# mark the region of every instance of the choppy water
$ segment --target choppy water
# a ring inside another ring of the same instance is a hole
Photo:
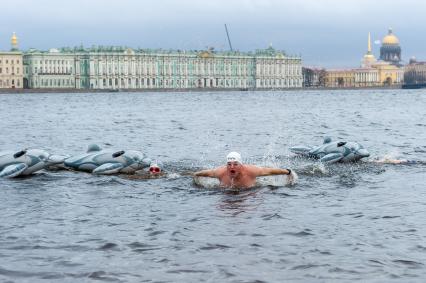
[[[167,178],[148,180],[131,180],[115,176],[95,176],[65,171],[43,172],[32,177],[0,181],[1,194],[0,249],[0,282],[79,282],[96,281],[119,282],[277,282],[289,281],[318,282],[375,281],[424,282],[426,275],[426,165],[380,165],[369,162],[323,166],[312,161],[294,158],[287,148],[299,144],[320,144],[324,135],[361,142],[376,157],[402,158],[426,161],[426,93],[422,90],[357,90],[353,91],[331,91],[188,93],[0,94],[0,150],[17,150],[28,147],[39,147],[58,154],[75,154],[83,152],[88,144],[97,143],[106,148],[143,150],[151,157],[161,160],[169,173],[177,173],[220,165],[230,150],[240,151],[246,161],[261,165],[290,167],[299,172],[299,183],[294,187],[282,187],[283,179],[275,178],[264,181],[265,186],[241,193],[202,189],[194,185],[191,178],[183,175],[171,174]]]

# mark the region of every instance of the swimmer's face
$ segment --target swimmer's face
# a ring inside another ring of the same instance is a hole
[[[239,162],[233,161],[231,162],[227,162],[227,170],[230,176],[233,177],[238,176],[236,175],[240,174],[242,166]]]
[[[150,166],[149,171],[150,174],[153,175],[159,175],[161,172],[161,168],[157,166]]]

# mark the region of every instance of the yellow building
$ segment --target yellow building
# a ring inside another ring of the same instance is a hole
[[[0,89],[9,88],[23,88],[23,54],[18,51],[18,41],[14,32],[11,41],[12,47],[11,51],[4,52],[0,51]]]
[[[381,61],[371,66],[374,68],[378,70],[378,81],[379,85],[388,86],[394,85],[398,85],[402,84],[404,75],[404,71],[403,67],[399,67],[391,64],[388,62]]]
[[[327,73],[325,81],[325,87],[364,87],[387,86],[402,85],[404,74],[404,69],[390,62],[382,61],[383,60],[377,61],[371,50],[371,43],[370,32],[368,35],[368,42],[367,51],[361,62],[361,68],[334,70],[327,70]],[[390,42],[391,39],[395,42],[399,42],[396,36],[392,35],[392,38],[386,38],[386,42]]]
[[[379,79],[379,73],[378,69],[370,67],[368,68],[364,68],[354,69],[355,77],[355,87],[369,87],[380,86]]]
[[[331,87],[329,88],[338,87],[343,87],[341,88],[350,87],[355,87],[355,73],[354,69],[330,69],[326,71],[326,74],[324,82],[325,82],[325,87]]]

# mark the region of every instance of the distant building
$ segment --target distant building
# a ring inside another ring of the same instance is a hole
[[[323,87],[325,86],[326,70],[323,68],[308,67],[304,67],[302,68],[303,80],[303,87]]]
[[[18,41],[17,37],[14,32],[11,41],[11,51],[0,51],[0,89],[9,88],[23,88],[23,57],[22,53],[18,50]]]
[[[326,73],[325,82],[325,87],[334,88],[338,87],[341,88],[348,88],[355,87],[355,73],[354,69],[328,69]]]
[[[385,86],[400,85],[403,83],[404,75],[404,68],[381,61],[380,61],[372,67],[378,70],[378,85]]]
[[[426,62],[418,62],[414,59],[411,59],[409,64],[405,66],[404,79],[405,86],[412,87],[426,87]]]
[[[379,74],[379,70],[376,68],[370,67],[368,68],[362,68],[354,69],[353,68],[355,77],[354,82],[354,87],[369,87],[380,86]]]
[[[371,41],[370,32],[368,35],[368,40],[367,51],[362,59],[360,68],[344,69],[336,69],[326,70],[325,86],[333,88],[338,87],[342,88],[387,86],[398,86],[402,84],[404,77],[404,69],[399,65],[400,59],[400,51],[398,39],[393,35],[391,29],[388,35],[383,40],[383,45],[381,49],[381,57],[388,59],[389,61],[379,60],[378,62],[372,52],[371,45]],[[394,58],[391,60],[388,58]]]
[[[88,89],[188,89],[213,88],[226,89],[272,89],[301,88],[303,79],[302,75],[301,58],[287,55],[270,47],[253,53],[249,52],[227,51],[217,52],[213,50],[195,51],[134,49],[119,47],[94,47],[89,49],[81,48],[72,48],[52,49],[48,52],[32,50],[24,54],[27,81],[30,88],[65,88]]]
[[[70,53],[61,52],[56,49],[51,49],[47,52],[43,52],[32,49],[24,54],[25,80],[25,87],[30,88],[76,88],[75,77],[75,55]]]
[[[399,44],[399,40],[393,33],[391,27],[388,32],[388,35],[385,36],[382,41],[382,45],[380,49],[380,59],[386,62],[388,62],[394,65],[400,65],[401,59],[401,48]]]

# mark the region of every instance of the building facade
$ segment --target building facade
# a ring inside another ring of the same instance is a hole
[[[264,89],[301,88],[303,82],[300,57],[288,56],[272,47],[254,52],[217,52],[213,50],[191,51],[134,49],[118,47],[93,47],[88,49],[81,48],[72,48],[52,49],[48,52],[32,50],[24,54],[26,77],[29,88],[56,88],[101,89],[113,90],[122,89],[195,89],[201,88],[240,89]]]
[[[404,75],[404,67],[400,67],[389,63],[387,62],[379,62],[376,64],[372,66],[378,70],[378,72],[379,84],[383,86],[401,85],[403,83]]]
[[[16,35],[14,33],[11,39],[11,44],[12,46],[11,51],[4,52],[0,51],[0,89],[19,88],[23,88],[23,76],[24,72],[23,67],[23,57],[22,53],[18,49],[18,43]]]
[[[416,60],[412,59],[411,61],[410,59],[410,64],[406,65],[404,73],[404,81],[405,85],[411,86],[413,87],[418,86],[422,86],[422,87],[426,86],[426,62],[417,62]]]
[[[325,80],[327,73],[325,69],[324,68],[308,67],[304,67],[302,68],[303,80],[303,87],[324,87],[325,85]]]
[[[75,79],[75,56],[69,53],[63,53],[56,49],[52,49],[47,52],[42,52],[35,50],[30,50],[24,54],[24,64],[25,74],[24,83],[26,88],[76,88]]]
[[[22,53],[16,51],[10,52],[0,52],[0,88],[23,88],[23,62],[22,64],[23,58]]]
[[[328,69],[327,72],[325,79],[325,87],[334,88],[338,87],[341,88],[348,88],[355,87],[355,73],[354,69]]]
[[[368,68],[362,68],[354,69],[354,86],[357,87],[371,87],[380,86],[379,75],[379,70],[375,68],[372,67]]]
[[[399,65],[400,59],[400,53],[399,40],[392,34],[392,30],[390,30],[388,35],[383,40],[383,45],[381,49],[381,60],[377,61],[372,52],[370,34],[368,34],[368,40],[367,51],[361,61],[361,68],[328,70],[326,72],[325,86],[332,88],[338,87],[342,88],[363,87],[390,86],[398,86],[402,84],[404,79],[404,68]],[[391,60],[388,58],[394,58]]]

